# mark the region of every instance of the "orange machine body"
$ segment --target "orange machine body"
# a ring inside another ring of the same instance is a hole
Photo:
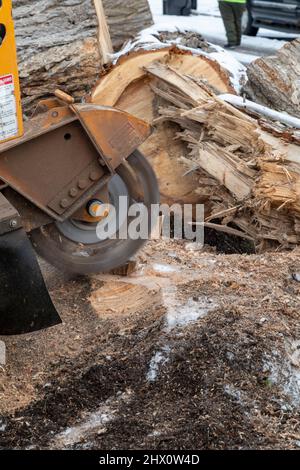
[[[0,89],[0,143],[19,137],[23,134],[22,107],[21,109],[20,89],[18,71],[16,48],[14,29],[14,25],[12,17],[12,0],[0,0]]]

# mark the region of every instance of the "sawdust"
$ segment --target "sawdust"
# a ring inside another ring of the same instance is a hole
[[[198,449],[297,448],[300,438],[299,392],[300,378],[299,346],[300,340],[299,301],[300,286],[294,273],[300,272],[299,250],[287,253],[269,253],[262,255],[217,255],[212,248],[192,252],[185,242],[155,241],[149,243],[139,257],[138,270],[128,277],[99,275],[89,279],[65,279],[57,284],[55,272],[51,271],[49,282],[54,300],[65,323],[48,331],[24,337],[6,339],[8,362],[0,371],[0,448],[148,449]]]

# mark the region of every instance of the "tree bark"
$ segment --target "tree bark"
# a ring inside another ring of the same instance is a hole
[[[250,238],[258,245],[265,247],[275,243],[289,248],[300,243],[300,232],[299,228],[300,212],[300,146],[287,142],[285,133],[277,137],[264,131],[258,121],[219,98],[206,86],[160,62],[154,62],[146,67],[147,72],[158,81],[154,92],[160,97],[164,97],[164,105],[160,107],[159,111],[163,119],[180,125],[182,131],[176,135],[189,146],[184,160],[187,167],[199,175],[199,190],[203,197],[205,193],[212,204],[212,212],[206,219],[207,227],[212,227],[211,220],[219,220],[221,231]]]
[[[118,51],[127,39],[133,39],[139,31],[153,24],[152,14],[149,5],[148,0],[103,0],[103,4],[106,15],[114,48]]]
[[[101,5],[96,4],[101,0],[14,0],[13,6],[20,78],[24,112],[31,111],[38,100],[52,93],[58,87],[78,98],[89,92],[99,76],[103,68],[103,63],[107,61],[107,46],[102,51],[102,44],[98,39],[103,37],[103,30],[98,35],[99,23],[98,17]],[[118,1],[104,0],[103,4],[108,20],[114,45],[119,45],[145,26],[151,24],[152,19],[147,0],[135,0],[127,1],[124,7],[124,2]]]
[[[248,82],[245,88],[252,100],[270,107],[279,111],[283,111],[300,118],[300,38],[293,41],[286,43],[275,55],[268,57],[262,57],[256,60],[249,65],[247,70]]]

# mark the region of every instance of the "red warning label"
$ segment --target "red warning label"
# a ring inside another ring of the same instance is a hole
[[[8,139],[18,135],[18,131],[17,108],[15,94],[13,75],[7,75],[5,76],[0,76],[0,141]]]

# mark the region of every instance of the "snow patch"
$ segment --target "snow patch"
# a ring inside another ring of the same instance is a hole
[[[169,360],[169,355],[171,351],[171,349],[169,346],[165,346],[153,356],[150,362],[149,370],[147,374],[147,380],[150,382],[155,382],[157,378],[159,371],[160,367],[167,363]]]
[[[173,266],[166,264],[159,264],[157,263],[153,265],[153,269],[158,272],[163,273],[169,273],[176,272],[179,270],[174,266]]]
[[[94,412],[86,415],[83,420],[74,426],[67,429],[56,436],[54,443],[56,449],[64,449],[81,442],[93,434],[100,434],[106,432],[106,425],[115,419],[121,404],[129,401],[132,392],[125,392],[116,398],[114,397],[109,399]]]
[[[178,291],[175,286],[171,287],[170,286],[162,289],[163,303],[167,311],[165,319],[165,325],[164,332],[169,333],[174,331],[178,328],[182,328],[193,322],[205,317],[218,306],[209,299],[205,298],[194,299],[190,298],[184,301],[179,300],[176,295]],[[155,382],[158,376],[160,368],[170,360],[171,347],[167,344],[155,353],[150,362],[147,377],[148,382]]]
[[[242,392],[236,388],[231,384],[228,384],[224,386],[224,390],[225,394],[229,396],[242,405],[244,404],[244,401],[242,399]]]
[[[234,49],[233,53],[233,57],[234,56],[236,60],[243,64],[245,66],[247,66],[252,62],[256,60],[261,56],[257,55],[253,55],[248,53],[236,51]]]
[[[227,42],[224,25],[220,13],[217,0],[204,0],[198,1],[197,13],[187,17],[163,15],[162,6],[162,0],[149,0],[156,28],[161,30],[163,28],[168,31],[175,28],[182,30],[192,31],[201,34],[204,38],[208,42],[222,46]],[[242,45],[236,50],[228,52],[227,55],[233,57],[246,66],[258,57],[265,55],[272,55],[285,44],[287,39],[296,39],[300,34],[293,34],[260,28],[257,37],[242,36]]]
[[[241,97],[230,94],[223,94],[218,96],[219,98],[239,108],[246,109],[260,116],[264,116],[272,120],[280,122],[285,124],[290,127],[300,129],[300,119],[290,115],[285,112],[279,112],[267,107]]]
[[[3,421],[0,421],[0,432],[4,432],[5,431],[7,426],[6,425]]]
[[[149,0],[150,5],[155,23],[158,24],[167,22],[171,26],[183,27],[195,31],[199,32],[209,41],[213,43],[222,44],[226,42],[225,30],[223,22],[220,16],[217,0],[202,0],[198,2],[197,14],[186,17],[182,16],[171,16],[162,14],[162,1],[158,0]],[[287,38],[292,39],[299,37],[299,34],[293,34],[260,28],[258,36],[254,37],[247,36],[243,36],[242,45],[241,49],[255,51],[269,55],[284,45]]]
[[[203,243],[191,242],[185,244],[185,250],[191,252],[199,252],[203,250]]]
[[[149,434],[148,433],[148,437],[158,437],[162,435],[162,432],[160,431],[155,430]]]
[[[272,384],[279,386],[283,392],[289,399],[292,406],[296,407],[300,407],[300,341],[286,341],[286,355],[282,355],[278,351],[274,351],[272,355],[266,355],[265,358],[263,370],[268,373],[268,381]]]
[[[209,299],[205,298],[200,298],[196,300],[190,298],[184,302],[180,302],[176,297],[176,292],[174,289],[172,292],[168,291],[163,293],[164,304],[167,309],[166,322],[166,327],[168,331],[170,331],[178,327],[183,327],[206,316],[218,306]]]

